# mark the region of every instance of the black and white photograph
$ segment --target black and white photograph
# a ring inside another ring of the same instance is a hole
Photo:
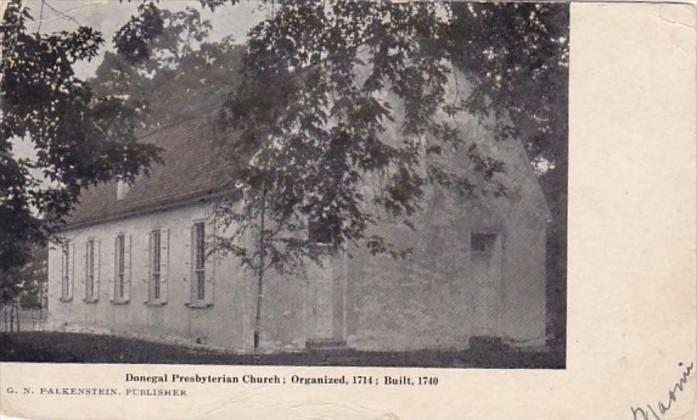
[[[443,368],[566,369],[569,4],[563,3],[396,2],[248,0],[132,1],[6,0],[2,11],[0,93],[0,362],[416,367]]]

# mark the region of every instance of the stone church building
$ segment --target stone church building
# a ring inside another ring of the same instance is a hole
[[[310,265],[305,275],[292,278],[269,275],[265,284],[260,350],[265,352],[302,350],[309,347],[325,345],[367,350],[467,349],[472,337],[499,337],[507,345],[536,347],[544,345],[546,325],[545,234],[549,211],[529,159],[519,141],[494,143],[485,128],[474,119],[462,122],[464,128],[507,167],[501,179],[509,191],[505,197],[485,197],[475,200],[458,199],[435,188],[428,193],[414,231],[388,223],[378,228],[394,242],[413,245],[414,252],[404,260],[372,255],[361,249],[336,256],[322,268]],[[78,205],[61,235],[63,241],[51,244],[49,254],[49,327],[56,330],[97,332],[177,343],[197,343],[242,352],[252,352],[256,297],[255,274],[244,270],[233,256],[206,255],[206,244],[216,228],[212,220],[212,207],[229,185],[225,181],[230,170],[218,156],[214,124],[210,116],[202,116],[156,132],[140,140],[161,147],[164,164],[154,165],[149,176],[140,177],[132,186],[117,182],[99,185],[84,192]]]

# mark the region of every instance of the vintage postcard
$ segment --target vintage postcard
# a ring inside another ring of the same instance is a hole
[[[215,418],[270,419],[603,419],[654,420],[695,418],[697,398],[697,25],[694,5],[676,3],[462,2],[201,0],[2,0],[0,32],[0,417],[16,419]]]

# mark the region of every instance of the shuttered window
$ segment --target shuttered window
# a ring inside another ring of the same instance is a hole
[[[210,220],[196,221],[186,227],[186,231],[190,238],[186,246],[187,251],[186,256],[185,265],[191,279],[190,284],[190,293],[186,294],[185,305],[191,308],[209,308],[213,305],[215,284],[214,286],[216,260],[215,253],[212,254],[208,248],[208,241],[214,236],[215,228],[213,224]]]
[[[94,239],[87,240],[85,251],[85,300],[93,300],[95,295],[94,290],[94,270],[95,266],[94,257]]]
[[[152,230],[150,237],[150,250],[151,262],[150,266],[151,270],[150,276],[151,286],[151,298],[156,301],[160,299],[161,295],[161,234],[160,230]]]
[[[124,300],[126,295],[126,274],[125,267],[126,269],[125,258],[125,235],[121,234],[116,237],[115,246],[115,288],[114,292],[115,296],[118,300]]]
[[[164,228],[152,229],[146,236],[147,238],[146,266],[148,293],[146,303],[152,305],[162,305],[166,303],[167,299],[167,288],[169,257],[169,230]]]
[[[108,276],[108,288],[110,291],[110,302],[117,304],[125,304],[129,302],[130,298],[131,276],[131,236],[123,233],[118,233],[115,238],[113,250],[111,257],[114,264],[113,269],[113,276]]]
[[[61,250],[61,300],[66,301],[70,300],[72,296],[71,291],[71,283],[70,272],[71,274],[70,266],[71,262],[70,243],[67,242],[62,245]]]
[[[195,284],[194,291],[194,301],[204,301],[206,297],[206,286],[205,263],[206,258],[205,251],[205,223],[201,222],[194,224],[193,234],[194,260],[194,280]]]

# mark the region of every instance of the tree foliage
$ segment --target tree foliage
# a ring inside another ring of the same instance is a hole
[[[249,250],[236,239],[251,229],[258,238],[267,235],[268,266],[283,272],[313,255],[311,242],[297,238],[309,219],[328,228],[336,246],[348,243],[366,246],[371,252],[403,257],[405,251],[369,231],[382,215],[410,226],[427,184],[436,184],[470,198],[481,194],[506,195],[497,175],[506,171],[505,164],[485,154],[452,123],[465,112],[487,118],[500,141],[525,134],[527,149],[534,161],[548,163],[545,175],[563,156],[565,122],[563,93],[567,66],[566,21],[558,6],[446,3],[340,2],[316,1],[281,2],[276,12],[251,30],[242,86],[231,94],[223,113],[227,122],[243,131],[246,140],[255,144],[258,152],[250,162],[246,156],[236,164],[245,168],[239,182],[245,207],[230,205],[221,211],[225,225],[237,228],[232,239],[221,243],[253,266]],[[452,171],[444,162],[458,150],[465,152],[471,172]],[[447,86],[462,75],[474,86],[468,94],[451,98]],[[377,193],[366,196],[360,186],[379,180]],[[399,141],[390,138],[387,132],[389,124],[399,124]],[[261,232],[256,221],[264,212],[268,231]]]
[[[11,0],[5,10],[0,36],[3,54],[1,63],[0,98],[2,113],[0,124],[0,186],[0,218],[4,221],[0,235],[0,269],[7,269],[22,263],[27,251],[26,244],[45,240],[61,223],[72,208],[83,188],[118,177],[131,180],[156,154],[154,147],[138,144],[133,133],[138,117],[116,97],[95,95],[90,86],[76,76],[73,67],[77,62],[94,59],[103,40],[102,35],[94,28],[82,26],[75,30],[46,34],[27,32],[26,21],[33,19],[30,11],[18,0]],[[18,158],[13,152],[13,142],[27,138],[34,146],[37,158]]]
[[[558,191],[564,189],[566,170],[566,87],[568,59],[566,10],[554,5],[517,4],[513,5],[429,2],[400,3],[385,1],[282,1],[271,16],[251,29],[240,88],[231,92],[222,114],[225,122],[242,131],[244,142],[252,144],[253,156],[234,152],[235,166],[244,168],[237,177],[237,191],[218,210],[219,220],[233,234],[217,240],[217,246],[230,252],[257,274],[257,316],[255,330],[255,349],[259,341],[264,272],[270,269],[282,274],[298,273],[309,258],[322,266],[324,254],[306,233],[313,225],[325,230],[330,240],[330,254],[353,245],[396,258],[404,257],[411,249],[370,228],[386,220],[415,229],[414,219],[430,184],[472,200],[485,195],[502,196],[508,193],[499,176],[507,171],[504,163],[482,151],[476,141],[459,130],[457,120],[471,113],[488,122],[497,142],[521,137],[540,178],[545,176]],[[457,86],[460,79],[468,80],[471,89],[460,96]],[[565,201],[556,199],[557,211],[563,223]],[[454,166],[448,164],[455,157],[468,161]]]
[[[22,297],[22,302],[41,303],[39,299],[46,287],[48,270],[48,247],[43,245],[35,244],[29,245],[29,255],[26,262],[22,265],[11,269],[7,271],[0,271],[0,302],[8,302],[13,300],[18,296]]]
[[[238,71],[245,49],[229,37],[217,42],[208,42],[211,23],[201,18],[200,13],[195,9],[188,7],[181,11],[173,12],[165,9],[158,13],[162,20],[162,30],[145,44],[146,53],[137,59],[123,52],[107,52],[94,77],[88,81],[97,94],[122,98],[127,106],[142,115],[142,125],[137,128],[139,133],[148,132],[211,110],[221,105],[227,92],[239,85]]]
[[[297,271],[308,257],[319,262],[316,245],[304,235],[310,222],[324,230],[334,252],[351,244],[366,247],[371,253],[403,257],[409,251],[370,230],[383,218],[411,228],[426,189],[433,184],[466,198],[508,193],[499,176],[506,171],[505,164],[486,154],[457,127],[458,117],[471,113],[488,122],[497,142],[521,138],[555,215],[551,228],[564,243],[565,215],[568,53],[568,6],[556,4],[500,3],[283,0],[267,2],[269,15],[250,31],[245,46],[235,46],[230,38],[218,43],[206,42],[211,27],[194,8],[172,13],[156,0],[136,0],[136,12],[111,38],[116,52],[107,52],[95,78],[87,83],[74,75],[75,64],[93,59],[104,42],[101,32],[89,26],[51,34],[28,33],[25,22],[33,18],[19,0],[9,1],[0,33],[3,54],[0,85],[2,112],[0,147],[0,270],[23,264],[30,243],[45,240],[62,222],[85,187],[115,178],[133,179],[156,156],[156,149],[137,143],[135,134],[162,126],[224,101],[220,118],[243,134],[245,151],[234,149],[228,158],[235,161],[237,188],[218,209],[219,220],[233,231],[231,236],[218,238],[217,247],[233,253],[262,279],[266,268],[287,274]],[[13,155],[13,141],[29,139],[37,151],[36,159],[23,159]],[[239,0],[199,0],[201,7],[213,10]],[[468,93],[453,95],[450,85],[464,79],[469,83]],[[447,163],[455,156],[466,160],[459,172]],[[368,192],[362,187],[367,184],[377,186]]]

